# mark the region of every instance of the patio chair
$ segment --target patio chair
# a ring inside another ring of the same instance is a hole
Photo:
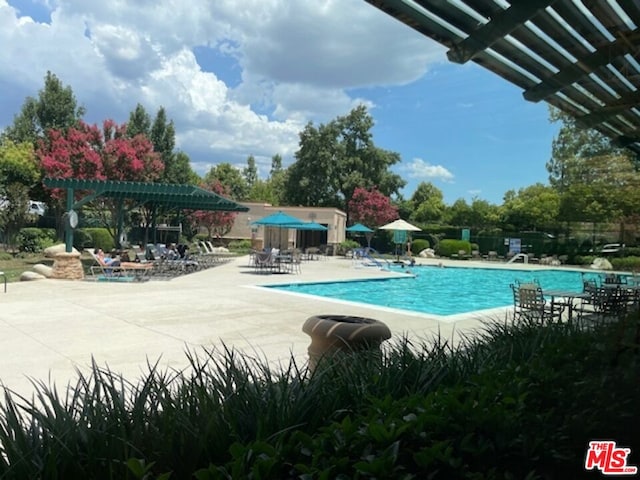
[[[90,266],[90,272],[94,278],[102,280],[140,280],[147,279],[153,268],[153,264],[146,264],[135,262],[123,262],[115,260],[109,264],[105,264],[103,259],[98,256],[95,249],[88,248],[84,250],[90,254],[94,261],[94,264]]]
[[[556,322],[560,323],[563,310],[565,305],[560,304],[548,303],[544,297],[542,289],[536,281],[529,283],[518,283],[510,285],[513,291],[514,305],[514,321],[524,321],[529,323],[542,325]]]
[[[256,252],[255,258],[255,262],[254,266],[257,273],[271,273],[276,265],[275,264],[275,257],[272,250],[269,252]]]
[[[634,300],[633,294],[623,286],[611,284],[605,284],[601,286],[596,286],[592,283],[585,283],[585,292],[590,293],[590,298],[584,302],[583,315],[590,314],[595,318],[604,321],[611,319],[617,319],[626,314],[630,305]]]

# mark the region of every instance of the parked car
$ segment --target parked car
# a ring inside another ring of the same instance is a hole
[[[44,216],[46,211],[46,204],[43,202],[30,200],[28,207],[28,213],[33,214],[40,216]],[[5,197],[0,197],[0,209],[9,208],[10,205],[8,199]]]
[[[34,201],[30,201],[29,208],[28,212],[39,216],[44,216],[46,211],[46,205],[44,202]]]
[[[619,253],[623,250],[625,246],[624,244],[616,243],[609,243],[611,244],[606,244],[601,247],[602,248],[595,250],[599,253],[603,255],[613,255]]]

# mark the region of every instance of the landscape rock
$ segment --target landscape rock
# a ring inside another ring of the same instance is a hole
[[[45,249],[44,252],[45,257],[52,258],[54,258],[57,254],[64,253],[66,249],[66,245],[63,243],[55,245],[54,245]],[[76,253],[80,253],[74,248],[72,248],[72,252]]]
[[[47,278],[51,278],[53,274],[53,268],[50,266],[42,264],[37,264],[32,267],[33,271]]]
[[[605,258],[600,257],[596,257],[591,265],[592,270],[593,269],[602,270],[611,270],[614,268],[613,267],[610,261]]]
[[[40,274],[33,271],[24,271],[20,276],[20,281],[28,281],[41,280],[46,279],[46,277]]]
[[[418,255],[423,258],[435,258],[435,252],[433,249],[429,248],[422,250]]]

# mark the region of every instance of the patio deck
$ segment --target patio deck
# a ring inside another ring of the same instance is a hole
[[[301,275],[258,275],[248,266],[248,257],[239,257],[226,264],[166,281],[131,283],[47,280],[9,284],[7,293],[0,293],[0,383],[21,394],[29,394],[34,390],[28,378],[46,381],[50,378],[61,389],[76,378],[76,369],[85,371],[93,358],[98,363],[135,381],[146,368],[147,362],[154,363],[158,360],[161,367],[181,368],[187,365],[185,350],[198,351],[204,348],[227,346],[262,357],[275,364],[289,359],[292,354],[301,362],[306,361],[310,338],[300,330],[305,320],[314,314],[335,314],[371,317],[387,323],[395,339],[403,335],[426,340],[438,333],[447,338],[471,332],[481,325],[481,319],[472,313],[443,320],[435,316],[339,303],[326,299],[312,299],[252,287],[262,284],[366,278],[394,275],[374,268],[355,268],[350,260],[335,257],[303,263]],[[436,263],[440,260],[420,259],[423,264]]]

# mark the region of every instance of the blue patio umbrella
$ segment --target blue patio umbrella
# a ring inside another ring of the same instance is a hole
[[[288,228],[293,228],[297,230],[305,230],[322,231],[326,231],[329,229],[323,225],[316,222],[311,221],[309,222],[304,222],[296,224],[292,224],[288,225]]]
[[[306,223],[304,220],[298,218],[280,211],[277,212],[252,222],[252,225],[261,225],[265,227],[269,227],[279,229],[297,229],[296,225],[300,225]],[[278,246],[282,248],[282,236],[278,234]]]
[[[277,212],[252,222],[253,225],[259,225],[275,227],[286,228],[296,228],[294,227],[289,227],[289,225],[296,224],[302,224],[307,223],[303,220],[298,218],[280,211]]]
[[[370,248],[371,241],[374,231],[368,227],[360,223],[357,223],[349,227],[345,231],[354,234],[364,234],[367,240],[367,248]]]
[[[373,230],[366,226],[360,223],[357,223],[347,228],[346,229],[347,232],[356,233],[371,233],[374,231]]]

